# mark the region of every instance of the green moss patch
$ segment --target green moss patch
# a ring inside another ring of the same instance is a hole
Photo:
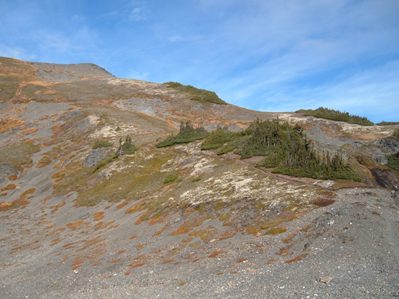
[[[22,168],[32,166],[32,155],[40,150],[40,146],[33,143],[34,142],[21,142],[8,145],[0,147],[0,164],[8,164],[14,166],[18,170],[22,170]]]
[[[175,90],[186,94],[190,100],[198,101],[204,103],[226,104],[215,92],[197,88],[190,85],[184,85],[177,82],[165,82],[164,85]]]
[[[337,110],[329,109],[324,107],[320,107],[320,108],[314,110],[310,109],[306,110],[305,109],[296,111],[298,113],[300,113],[306,116],[311,116],[330,120],[348,122],[346,123],[357,124],[367,126],[372,126],[375,124],[369,120],[365,117],[350,114],[347,112],[342,112]]]

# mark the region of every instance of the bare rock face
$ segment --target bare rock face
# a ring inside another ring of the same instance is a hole
[[[114,77],[109,72],[102,68],[94,64],[89,63],[75,64],[60,64],[38,63],[31,63],[37,71],[37,75],[41,80],[51,82],[61,82],[76,81],[87,78],[98,78],[105,79]]]
[[[96,166],[106,157],[109,152],[109,150],[105,148],[96,148],[98,149],[93,149],[85,159],[84,162],[84,166],[87,167],[92,167]]]

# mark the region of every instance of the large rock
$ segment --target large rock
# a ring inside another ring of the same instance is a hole
[[[92,167],[96,166],[108,155],[109,149],[105,148],[96,148],[98,149],[93,149],[85,159],[84,162],[84,166],[87,167]]]

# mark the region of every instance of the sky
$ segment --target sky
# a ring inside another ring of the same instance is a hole
[[[230,103],[252,109],[267,111],[293,111],[303,108],[315,108],[323,106],[365,116],[374,121],[399,121],[399,0],[182,0],[115,0],[111,1],[95,0],[66,1],[62,0],[0,0],[0,56],[12,57],[32,61],[60,63],[92,62],[102,66],[116,76],[158,82],[176,81],[216,91],[221,98]]]

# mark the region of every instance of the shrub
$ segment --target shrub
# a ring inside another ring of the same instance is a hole
[[[203,127],[194,128],[191,124],[190,122],[181,122],[180,127],[179,134],[170,136],[161,142],[156,145],[159,148],[171,146],[177,144],[183,144],[192,142],[198,140],[200,140],[206,137],[208,133],[207,132]]]
[[[96,140],[94,143],[92,148],[94,149],[107,147],[111,147],[113,145],[112,142],[111,142],[107,140]]]
[[[120,145],[117,151],[116,155],[119,156],[126,154],[133,154],[137,149],[135,145],[134,145],[130,136],[127,136],[124,141],[121,137],[120,141]]]
[[[396,129],[393,134],[393,137],[397,139],[399,139],[399,129]]]
[[[306,116],[312,116],[317,118],[321,118],[330,120],[347,122],[348,123],[370,126],[374,125],[374,123],[369,120],[365,117],[355,116],[357,115],[352,115],[347,112],[343,112],[336,110],[330,109],[323,107],[321,107],[315,110],[310,109],[306,110],[299,110],[295,112],[300,113]]]
[[[399,171],[399,151],[398,153],[391,155],[387,156],[387,160],[388,160],[387,166],[391,168],[392,169]]]
[[[202,144],[201,147],[202,150],[207,150],[216,149],[221,147],[232,141],[238,137],[236,136],[242,135],[239,133],[231,132],[226,128],[221,128],[219,127],[214,131],[208,134],[208,135]]]
[[[177,82],[167,82],[163,84],[169,88],[172,88],[180,92],[182,92],[188,95],[189,99],[205,103],[226,104],[223,100],[219,98],[217,94],[214,92],[202,89],[197,88],[190,85],[183,85]]]

